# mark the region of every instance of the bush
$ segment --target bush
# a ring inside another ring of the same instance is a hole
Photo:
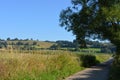
[[[112,65],[112,67],[110,71],[109,80],[120,80],[120,67]]]
[[[97,60],[95,55],[89,54],[81,54],[80,57],[81,62],[81,66],[86,67],[88,67],[93,66],[99,63],[99,61]]]
[[[120,80],[120,55],[115,55],[114,59],[110,72],[109,80]]]

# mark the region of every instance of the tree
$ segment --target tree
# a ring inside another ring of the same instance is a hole
[[[33,45],[37,45],[37,42],[35,41],[34,40]]]
[[[0,48],[6,48],[7,46],[7,42],[5,41],[0,41]]]
[[[24,45],[24,43],[20,41],[19,41],[15,44],[19,46],[20,45]]]
[[[7,40],[8,41],[12,40],[8,37]]]
[[[73,6],[69,7],[66,9],[61,11],[60,16],[60,24],[63,28],[64,26],[67,31],[72,31],[73,34],[76,35],[76,38],[79,42],[81,44],[85,47],[86,44],[85,39],[87,37],[91,38],[95,38],[102,39],[102,40],[107,39],[111,41],[115,46],[116,44],[116,53],[117,57],[120,56],[120,14],[120,0],[71,0]]]
[[[54,44],[49,48],[54,50],[58,50],[62,47],[58,44]]]
[[[71,48],[75,47],[73,43],[69,41],[58,40],[58,41],[55,42],[61,47],[64,48]]]
[[[15,41],[20,40],[18,38],[14,38],[13,41]]]

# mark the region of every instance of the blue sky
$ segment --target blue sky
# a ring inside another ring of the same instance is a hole
[[[46,40],[50,40],[54,41],[59,40],[67,40],[71,41],[75,38],[71,32],[68,32],[59,26],[59,15],[61,10],[64,9],[70,5],[71,5],[70,0],[0,0],[0,38],[5,39],[8,37],[13,38],[17,38],[15,37],[22,39],[30,38],[42,40],[42,41]]]

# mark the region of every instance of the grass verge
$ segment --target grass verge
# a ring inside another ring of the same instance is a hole
[[[77,56],[68,52],[59,51],[55,54],[51,54],[51,55],[46,53],[44,54],[29,54],[24,53],[20,54],[8,53],[0,53],[0,80],[60,80],[65,78],[65,77],[70,75],[78,71],[83,69],[83,67],[80,67],[80,63],[78,59],[77,60]]]
[[[62,80],[66,77],[79,71],[84,69],[84,68],[80,66],[81,62],[78,55],[74,54],[70,52],[64,51],[50,51],[52,52],[47,51],[35,52],[35,50],[33,54],[33,52],[26,53],[13,53],[5,52],[0,53],[0,80]],[[101,58],[103,58],[102,54],[101,57]],[[100,58],[100,57],[98,58],[99,60]]]

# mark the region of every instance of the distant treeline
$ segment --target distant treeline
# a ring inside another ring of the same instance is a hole
[[[33,38],[29,39],[30,38],[24,39],[15,38],[13,39],[8,37],[7,39],[0,39],[0,41],[18,41],[16,40],[24,41],[33,40]]]
[[[42,42],[38,40],[33,40],[32,38],[30,39],[20,39],[16,38],[12,39],[8,38],[6,40],[0,39],[0,49],[11,49],[9,48],[24,50],[39,50],[43,49],[56,50],[70,50],[75,51],[80,49],[80,44],[77,44],[79,43],[75,40],[71,41],[60,40],[56,41],[42,41]],[[85,48],[99,48],[102,50],[99,52],[106,53],[114,53],[116,49],[116,48],[113,44],[109,43],[102,43],[98,41],[94,41],[86,40],[87,47]],[[48,46],[46,47],[41,47],[43,46]],[[48,45],[49,43],[49,47]]]
[[[103,53],[115,53],[116,49],[116,48],[113,44],[109,43],[102,43],[98,41],[94,41],[86,40],[87,47],[85,48],[100,48],[100,52]],[[78,44],[78,42],[76,40],[72,41],[74,42],[68,41],[59,40],[54,43],[57,43],[53,45],[49,48],[54,49],[64,49],[75,50],[79,50],[80,48],[80,44]]]

